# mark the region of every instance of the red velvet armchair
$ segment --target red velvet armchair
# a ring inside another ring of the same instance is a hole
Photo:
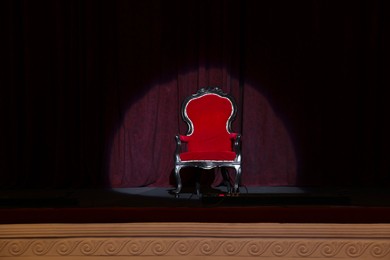
[[[234,168],[236,172],[233,193],[238,193],[241,175],[241,134],[233,133],[231,129],[231,123],[235,118],[237,111],[237,107],[233,97],[225,93],[220,88],[202,88],[196,93],[186,98],[182,105],[181,111],[182,117],[189,127],[186,135],[177,135],[176,140],[175,163],[175,174],[177,186],[174,192],[177,198],[182,188],[182,184],[180,174],[180,170],[185,167],[195,167],[205,169],[220,168],[229,194],[232,192],[227,168]],[[199,196],[199,183],[197,180],[196,187],[196,191]],[[183,151],[182,142],[186,144],[186,151]]]

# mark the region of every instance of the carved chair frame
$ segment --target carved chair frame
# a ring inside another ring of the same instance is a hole
[[[180,175],[180,169],[187,167],[194,167],[204,169],[220,168],[226,186],[228,194],[232,194],[231,186],[228,174],[227,168],[234,168],[236,174],[233,189],[233,194],[239,194],[239,187],[241,179],[241,135],[237,134],[233,143],[233,150],[236,154],[235,160],[229,161],[210,160],[188,161],[181,161],[180,154],[182,151],[182,142],[179,135],[175,135],[176,143],[176,147],[174,159],[175,168],[176,188],[173,192],[177,198],[182,188],[182,183]],[[228,99],[232,106],[232,113],[227,122],[227,132],[232,133],[231,125],[235,118],[237,113],[237,106],[234,98],[217,87],[209,87],[200,89],[199,88],[198,92],[188,97],[183,101],[181,109],[181,114],[183,121],[187,123],[188,129],[186,135],[192,134],[194,127],[186,112],[186,107],[191,100],[199,98],[203,96],[213,94]],[[200,189],[199,176],[198,174],[196,184],[196,193],[200,196]]]

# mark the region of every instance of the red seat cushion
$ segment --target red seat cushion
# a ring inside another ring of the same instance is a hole
[[[182,161],[233,161],[237,155],[233,152],[229,151],[221,151],[219,152],[185,152],[180,154],[180,157]]]

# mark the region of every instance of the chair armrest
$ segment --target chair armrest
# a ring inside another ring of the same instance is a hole
[[[234,139],[233,148],[233,149],[237,156],[235,156],[239,159],[241,159],[241,135],[237,133],[231,133],[230,136],[233,141]]]
[[[236,133],[230,133],[230,138],[235,140],[237,137],[238,136],[240,136],[240,134]]]
[[[188,140],[187,136],[180,135],[176,135],[175,138],[176,142],[175,159],[176,163],[177,162],[181,160],[179,155],[180,155],[182,148],[181,149],[182,145],[182,142],[187,142]]]
[[[190,138],[189,136],[183,135],[177,135],[177,136],[180,140],[180,141],[184,142],[188,142]]]

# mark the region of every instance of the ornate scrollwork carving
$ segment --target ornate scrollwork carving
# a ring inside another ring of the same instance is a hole
[[[95,239],[29,239],[19,240],[15,239],[7,240],[0,240],[0,257],[6,257],[35,256],[44,259],[45,256],[57,256],[59,257],[68,255],[77,256],[129,256],[133,255],[144,256],[220,256],[236,256],[274,258],[289,258],[294,257],[310,259],[321,258],[348,258],[355,259],[363,256],[367,259],[387,259],[390,255],[390,241],[378,241],[334,240],[323,240],[313,241],[306,239],[279,239],[275,240],[259,239],[225,239],[221,238],[209,239],[194,239],[188,238],[174,239],[160,238],[148,239],[142,238],[138,239],[118,238],[97,238]]]
[[[253,256],[259,256],[263,255],[266,250],[268,249],[271,244],[271,242],[269,241],[250,241],[252,242],[248,243],[247,248],[246,248],[248,253]]]
[[[131,241],[128,241],[125,247],[130,255],[141,255],[146,249],[150,244],[153,241],[147,240],[137,240],[139,241],[133,240],[129,240]]]
[[[116,224],[110,224],[109,228],[105,225],[92,225],[88,227],[71,225],[67,227],[62,225],[57,234],[52,225],[46,226],[39,225],[35,230],[25,225],[19,226],[0,226],[0,259],[15,259],[28,258],[32,260],[58,259],[66,256],[79,259],[101,257],[120,257],[139,256],[144,259],[163,257],[165,259],[184,256],[190,258],[202,257],[206,259],[238,258],[253,259],[312,259],[350,259],[381,260],[390,259],[390,226],[386,224],[374,225],[328,225],[264,224],[239,224],[235,225],[219,224],[177,224],[171,227],[169,223],[162,224],[144,224],[145,228],[139,224],[121,224],[115,232]]]
[[[277,241],[271,245],[271,251],[274,256],[282,257],[283,256],[287,255],[291,250],[295,244],[294,242],[286,241]]]
[[[102,245],[103,250],[105,254],[110,255],[116,255],[121,251],[122,251],[126,243],[122,240],[108,240],[110,241],[105,241]]]
[[[153,253],[155,255],[159,256],[166,255],[167,253],[172,247],[175,242],[175,241],[164,240],[162,241],[156,241],[152,242],[150,246]]]
[[[198,240],[192,241],[188,240],[184,241],[180,240],[182,241],[177,241],[177,242],[174,247],[175,251],[180,255],[187,255],[191,253],[196,247],[199,243],[199,241]]]
[[[55,246],[55,249],[56,253],[62,256],[66,256],[72,253],[75,249],[81,242],[80,240],[69,240],[65,239],[65,240],[58,241]]]
[[[33,254],[38,255],[46,255],[52,247],[53,246],[55,242],[54,241],[46,240],[37,240],[39,241],[34,241],[31,245],[31,249],[33,253]]]
[[[6,246],[8,253],[9,251],[10,256],[19,256],[24,254],[29,248],[34,241],[32,240],[21,240],[19,241],[10,241]]]
[[[345,251],[348,256],[354,258],[359,257],[364,254],[367,250],[368,247],[372,245],[372,243],[354,242],[356,243],[348,243],[346,246]]]
[[[86,241],[82,241],[84,242],[80,243],[79,248],[80,252],[84,255],[93,255],[100,247],[104,242],[105,241],[93,240]]]
[[[242,248],[249,242],[247,241],[228,241],[222,244],[224,245],[222,247],[223,251],[226,255],[233,256],[239,254],[242,250]]]
[[[371,255],[378,258],[382,258],[385,256],[390,255],[390,243],[374,243],[376,244],[372,244],[369,250]]]
[[[199,250],[202,255],[213,255],[219,248],[223,242],[224,241],[218,240],[205,240],[207,241],[202,241],[199,245]]]
[[[341,250],[345,244],[345,242],[333,241],[331,242],[325,242],[320,245],[320,254],[321,252],[322,256],[329,257],[333,257],[337,255]]]
[[[315,243],[311,242],[300,242],[296,244],[295,252],[296,252],[298,256],[303,257],[307,257],[313,255],[313,253],[317,250],[320,245],[320,243],[316,242]]]

